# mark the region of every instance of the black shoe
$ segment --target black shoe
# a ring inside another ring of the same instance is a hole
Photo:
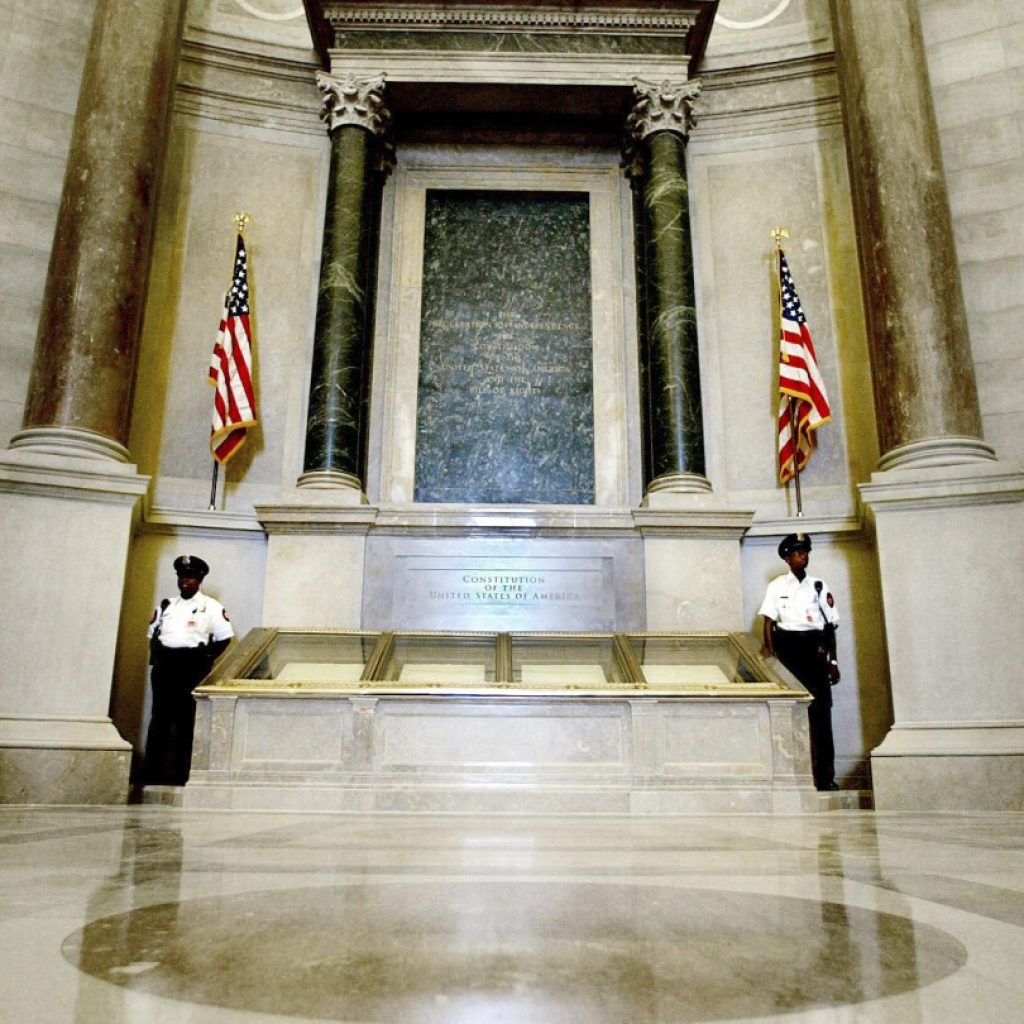
[[[840,791],[840,786],[835,782],[833,781],[827,784],[819,785],[816,787],[819,792],[829,792]]]

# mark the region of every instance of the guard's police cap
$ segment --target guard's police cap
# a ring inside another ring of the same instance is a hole
[[[197,556],[191,555],[181,555],[174,560],[173,565],[175,571],[179,577],[185,576],[203,579],[209,573],[210,569],[209,565],[202,559]]]
[[[783,558],[792,553],[801,551],[806,552],[810,552],[811,548],[811,537],[807,534],[800,533],[786,535],[779,544],[778,549],[779,556]]]

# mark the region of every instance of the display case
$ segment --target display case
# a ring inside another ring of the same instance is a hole
[[[809,810],[816,804],[810,772],[806,690],[774,659],[760,657],[758,640],[750,634],[415,632],[257,629],[232,648],[196,692],[197,713],[192,772],[183,803],[192,807],[479,812],[535,811],[617,813]]]

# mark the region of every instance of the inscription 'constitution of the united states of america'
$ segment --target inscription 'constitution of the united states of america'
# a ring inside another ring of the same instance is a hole
[[[581,193],[430,190],[427,194],[419,373],[415,500],[419,502],[589,504],[594,503],[594,442],[589,197]]]

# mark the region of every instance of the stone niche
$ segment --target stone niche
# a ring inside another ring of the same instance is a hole
[[[269,539],[263,622],[268,626],[389,629],[602,630],[742,628],[739,544],[753,514],[723,507],[700,472],[674,474],[672,486],[647,497],[646,380],[639,355],[638,270],[633,190],[623,164],[623,144],[637,99],[636,80],[671,83],[676,96],[706,44],[716,5],[712,0],[494,4],[353,3],[307,0],[306,7],[320,60],[335,81],[375,82],[387,111],[389,175],[382,189],[371,341],[372,379],[362,409],[365,466],[331,489],[342,474],[307,471],[280,503],[256,507]],[[523,590],[492,600],[488,584],[506,585],[505,577],[528,578]]]
[[[763,660],[749,634],[545,634],[260,630],[250,632],[196,692],[198,708],[191,777],[183,797],[186,807],[346,810],[650,813],[813,810],[817,804],[811,780],[806,691],[773,659]]]

